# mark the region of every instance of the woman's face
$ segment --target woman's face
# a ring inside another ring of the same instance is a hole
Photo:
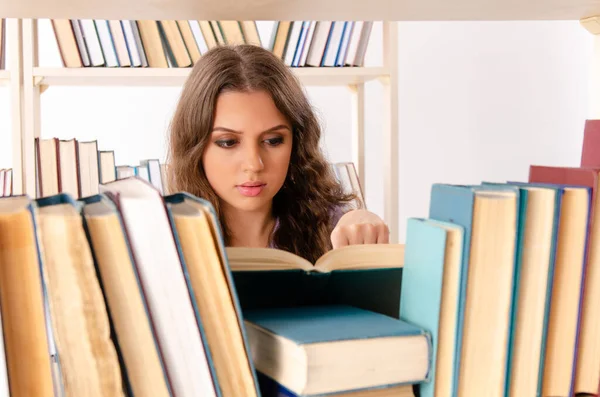
[[[270,208],[273,198],[283,185],[286,178],[292,150],[292,133],[290,124],[276,107],[271,97],[267,92],[257,91],[255,92],[223,92],[217,99],[213,128],[203,156],[203,166],[208,180],[213,189],[222,201],[224,208],[230,207],[244,211],[266,210]]]

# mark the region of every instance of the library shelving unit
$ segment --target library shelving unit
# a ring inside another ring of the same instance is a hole
[[[48,87],[55,85],[99,85],[103,86],[132,85],[181,85],[187,76],[188,69],[77,69],[39,68],[37,61],[37,33],[36,18],[107,19],[162,20],[166,19],[225,20],[372,20],[383,21],[383,62],[380,68],[293,68],[305,85],[344,85],[349,87],[353,97],[352,130],[353,156],[360,178],[364,183],[364,83],[374,80],[382,81],[384,89],[384,139],[382,143],[384,184],[384,217],[390,228],[392,241],[397,241],[399,217],[398,154],[398,40],[397,21],[581,20],[584,27],[593,34],[600,34],[600,23],[594,17],[600,14],[600,0],[528,0],[517,2],[508,2],[504,0],[408,0],[400,2],[393,0],[358,0],[349,3],[345,0],[252,0],[224,3],[220,0],[97,0],[74,2],[70,0],[56,0],[52,2],[41,0],[0,0],[0,17],[19,18],[22,29],[19,38],[22,50],[20,62],[22,76],[20,126],[14,150],[20,152],[14,163],[15,192],[35,193],[33,141],[40,134],[40,95]],[[600,93],[590,92],[591,97]]]
[[[22,126],[20,139],[15,140],[15,150],[20,149],[22,161],[13,167],[22,177],[21,183],[15,183],[15,189],[31,195],[35,195],[35,159],[33,147],[34,139],[40,136],[40,97],[45,90],[53,86],[182,86],[191,68],[66,68],[60,67],[48,68],[38,67],[37,50],[37,19],[26,18],[22,20],[22,65],[23,73]],[[382,65],[374,67],[316,67],[290,68],[305,86],[347,86],[352,96],[352,131],[348,131],[352,138],[352,160],[355,164],[361,181],[365,183],[364,160],[364,135],[365,83],[376,80],[382,82],[384,89],[385,116],[386,162],[385,171],[386,175],[385,218],[390,227],[390,239],[397,240],[398,209],[398,164],[393,148],[397,147],[397,62],[397,37],[396,22],[383,22],[383,48]],[[140,19],[132,15],[129,19]]]

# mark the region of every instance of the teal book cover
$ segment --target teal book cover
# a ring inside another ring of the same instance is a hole
[[[347,305],[326,305],[324,306],[306,306],[293,308],[265,309],[250,310],[244,313],[244,319],[257,325],[275,334],[286,338],[300,345],[362,339],[390,337],[428,335],[423,328],[405,321]]]
[[[431,357],[431,335],[427,330],[409,322],[347,305],[321,305],[289,308],[279,308],[248,310],[244,315],[256,351],[255,360],[266,395],[309,396],[335,395],[342,392],[352,392],[394,387],[404,385],[408,387],[425,379],[430,369]],[[372,339],[368,346],[376,350],[365,350],[365,343]],[[286,360],[285,358],[302,356],[307,358]]]
[[[430,373],[427,380],[419,385],[421,397],[434,397],[436,390],[436,370],[440,338],[440,330],[442,299],[444,280],[444,275],[448,274],[448,279],[452,279],[451,271],[456,271],[457,281],[462,278],[461,269],[445,269],[446,255],[446,249],[448,242],[446,227],[457,230],[460,235],[461,243],[464,229],[460,226],[444,222],[417,218],[409,218],[407,225],[407,231],[404,268],[401,299],[400,318],[423,328],[432,335],[432,359]],[[461,352],[455,350],[455,343],[444,346],[446,353],[454,357]],[[444,376],[452,383],[441,387],[454,390],[455,376]],[[445,331],[456,336],[456,329],[452,331],[449,329]],[[446,289],[451,290],[459,287],[447,285]],[[458,326],[458,318],[454,317],[453,325]],[[452,374],[457,373],[457,368],[452,367]],[[448,312],[446,316],[453,316],[456,314]],[[458,304],[459,295],[456,299]]]
[[[456,185],[439,183],[432,186],[430,204],[429,218],[455,224],[464,228],[463,251],[459,298],[458,319],[458,328],[456,338],[456,352],[462,352],[464,327],[466,298],[470,260],[471,240],[473,229],[473,220],[475,200],[476,195],[480,193],[505,192],[510,192],[516,195],[518,206],[519,189],[508,185]],[[458,395],[458,372],[456,372],[454,382],[452,395]],[[454,366],[457,370],[461,368],[461,354],[456,354]],[[508,354],[506,353],[503,366],[508,367]],[[515,286],[511,286],[511,306],[514,299],[513,291]],[[516,260],[516,248],[513,254],[513,267]],[[511,322],[511,314],[507,313],[507,322]],[[505,371],[503,375],[506,384],[507,375]],[[517,215],[515,221],[519,222],[517,209]],[[518,237],[515,233],[515,244]],[[508,351],[508,342],[506,347]]]

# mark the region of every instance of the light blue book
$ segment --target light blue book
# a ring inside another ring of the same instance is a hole
[[[297,396],[314,396],[416,383],[425,380],[430,369],[431,349],[430,334],[422,328],[404,321],[374,312],[347,305],[322,305],[297,307],[248,310],[244,312],[247,333],[253,350],[256,369]]]
[[[509,353],[511,314],[514,284],[514,271],[519,215],[519,188],[509,186],[433,184],[431,194],[429,218],[456,224],[464,228],[464,238],[458,314],[458,328],[456,338],[455,372],[452,396],[460,395],[460,390],[481,395],[493,390],[489,396],[500,397],[505,396]]]
[[[419,385],[421,397],[450,397],[455,386],[456,379],[453,375],[457,370],[454,366],[455,356],[460,353],[456,348],[455,340],[459,324],[458,320],[459,294],[460,281],[462,277],[462,252],[464,228],[455,224],[428,219],[410,218],[407,224],[407,230],[404,271],[402,280],[400,318],[425,329],[432,337],[432,361],[430,374],[426,382]]]

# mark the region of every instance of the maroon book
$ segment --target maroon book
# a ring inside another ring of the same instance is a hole
[[[586,120],[584,130],[584,135],[582,148],[581,163],[581,167],[593,167],[600,168],[600,120]]]

